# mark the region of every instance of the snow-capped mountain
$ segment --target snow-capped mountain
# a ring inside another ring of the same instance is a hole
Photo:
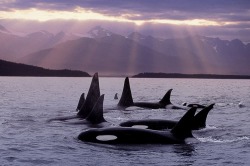
[[[148,36],[143,35],[138,32],[133,32],[126,37],[129,38],[135,41],[141,41],[145,40]]]
[[[108,37],[114,34],[114,33],[108,30],[103,28],[104,27],[99,26],[97,26],[93,28],[89,31],[86,33],[90,36],[89,37],[93,38],[97,38]]]
[[[155,37],[142,35],[138,33],[132,33],[126,37],[112,33],[100,27],[95,27],[90,32],[95,35],[94,38],[85,37],[75,40],[62,43],[52,48],[33,53],[19,60],[19,62],[50,68],[69,68],[92,72],[101,71],[104,73],[111,73],[114,75],[125,74],[123,73],[132,74],[143,72],[166,72],[208,74],[250,74],[250,69],[247,62],[250,62],[249,45],[245,45],[238,40],[227,41],[216,38],[212,38],[200,36],[191,36],[180,38],[167,39],[163,40]]]

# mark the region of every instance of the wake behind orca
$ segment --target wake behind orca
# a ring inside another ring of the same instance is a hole
[[[146,129],[142,129],[127,127],[116,127],[96,129],[90,129],[79,134],[78,139],[85,142],[89,142],[105,144],[178,144],[185,143],[185,139],[190,137],[192,138],[193,136],[191,131],[192,129],[192,124],[196,110],[196,108],[191,108],[191,109],[187,111],[185,115],[181,118],[174,128],[169,131],[162,131]]]
[[[123,91],[120,99],[118,103],[118,106],[123,108],[126,107],[135,106],[144,108],[157,109],[162,108],[166,108],[167,105],[169,107],[167,108],[178,109],[188,109],[187,107],[177,106],[172,104],[170,100],[170,96],[171,96],[172,89],[168,90],[162,99],[158,102],[134,102],[133,99],[130,86],[129,79],[130,78],[126,77],[124,83]]]
[[[179,122],[177,121],[168,120],[158,119],[146,119],[144,120],[130,120],[120,123],[120,126],[125,127],[126,127],[145,128],[155,130],[162,130],[171,129]],[[201,129],[206,127],[206,122],[207,116],[210,110],[213,108],[214,104],[212,104],[203,109],[194,116],[194,120],[192,122],[192,130],[196,130]]]

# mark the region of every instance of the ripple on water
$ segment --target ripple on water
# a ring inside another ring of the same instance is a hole
[[[41,159],[35,159],[29,158],[31,159],[22,160],[24,159],[19,159],[20,164],[32,164],[37,165],[44,164],[48,165],[46,164],[51,164],[55,162],[55,161],[44,159],[45,160]]]
[[[211,136],[207,137],[202,137],[196,138],[202,142],[206,142],[221,143],[229,143],[245,140],[249,140],[249,137],[246,136],[238,137],[234,139],[222,139],[214,138]]]

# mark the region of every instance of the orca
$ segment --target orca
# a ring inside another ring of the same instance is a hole
[[[85,100],[85,93],[82,93],[79,100],[76,110],[78,112],[81,108]]]
[[[87,117],[92,110],[95,104],[100,96],[100,91],[99,80],[98,73],[95,73],[92,79],[92,81],[88,92],[86,98],[79,111],[77,114],[80,118],[84,118],[83,119]]]
[[[84,97],[84,94],[82,94],[79,100],[78,104],[77,109],[80,109],[79,110],[76,115],[71,116],[59,117],[48,120],[48,122],[59,120],[60,121],[64,121],[66,120],[79,118],[80,119],[85,119],[89,114],[92,110],[95,104],[100,96],[100,91],[99,82],[98,73],[95,73],[92,78],[91,84],[89,90],[87,94],[86,99]],[[84,98],[84,100],[82,99]]]
[[[118,94],[116,92],[114,98],[116,101],[118,98]]]
[[[130,120],[120,123],[119,126],[124,127],[144,128],[148,129],[157,130],[162,130],[171,129],[179,122],[177,121],[170,120],[156,119],[147,119],[143,120]],[[209,111],[213,109],[214,104],[211,104],[203,109],[194,116],[194,120],[192,122],[192,130],[198,130],[206,127],[206,121]]]
[[[183,103],[183,106],[190,107],[204,108],[207,106],[199,104],[193,103],[185,103],[187,102]]]
[[[196,114],[194,118],[193,125],[193,130],[198,130],[206,127],[206,122],[207,116],[210,111],[211,110],[212,110],[214,105],[216,104],[214,103],[206,107]]]
[[[166,131],[152,130],[148,129],[143,129],[127,127],[114,127],[95,129],[89,129],[83,132],[78,135],[78,139],[84,142],[88,142],[104,144],[184,144],[186,138],[194,138],[191,129],[192,125],[191,125],[197,108],[193,107],[193,108],[189,109],[185,114],[179,121],[175,126],[173,129]]]
[[[110,126],[110,123],[106,121],[103,115],[103,106],[104,98],[104,94],[102,94],[98,99],[94,106],[92,110],[89,114],[85,119],[81,119],[76,122],[69,122],[66,124],[80,124],[87,125],[89,127],[95,128],[99,128],[103,127]]]
[[[129,79],[130,78],[126,77],[124,83],[124,85],[121,97],[118,103],[118,107],[126,108],[127,107],[133,106],[145,108],[156,109],[162,108],[166,108],[166,105],[168,108],[177,109],[187,109],[187,107],[176,106],[171,103],[170,99],[171,93],[173,89],[169,89],[164,96],[159,102],[134,102],[133,99],[130,86]]]
[[[106,121],[103,116],[103,106],[104,98],[104,94],[102,94],[98,99],[94,106],[92,110],[86,118],[86,122],[87,121],[93,124],[98,124],[103,122],[107,122]]]

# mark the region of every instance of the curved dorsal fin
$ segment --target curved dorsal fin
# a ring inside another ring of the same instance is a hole
[[[105,122],[106,121],[103,116],[103,108],[104,94],[100,96],[94,106],[92,110],[87,117],[86,120],[93,124],[98,124],[102,122]]]
[[[85,93],[82,93],[81,95],[77,106],[76,111],[80,110],[83,104],[84,104],[85,98]]]
[[[92,81],[87,95],[83,105],[82,106],[77,115],[81,117],[82,118],[86,118],[89,114],[93,108],[95,104],[100,96],[100,92],[99,83],[98,73],[95,73],[92,79]]]
[[[171,93],[173,89],[169,89],[159,103],[165,106],[171,104],[170,98],[171,94]]]
[[[212,104],[208,106],[203,109],[195,115],[192,129],[195,130],[206,127],[206,122],[207,116],[210,110],[213,108],[214,104]]]
[[[186,139],[184,138],[192,137],[192,131],[191,133],[192,128],[192,124],[194,119],[195,111],[196,113],[197,108],[193,107],[192,108],[188,110],[175,126],[171,131],[175,136],[181,139]]]
[[[119,101],[118,106],[124,107],[128,107],[133,105],[134,104],[131,91],[130,86],[130,85],[128,77],[126,77],[124,83],[123,91],[121,97]]]

